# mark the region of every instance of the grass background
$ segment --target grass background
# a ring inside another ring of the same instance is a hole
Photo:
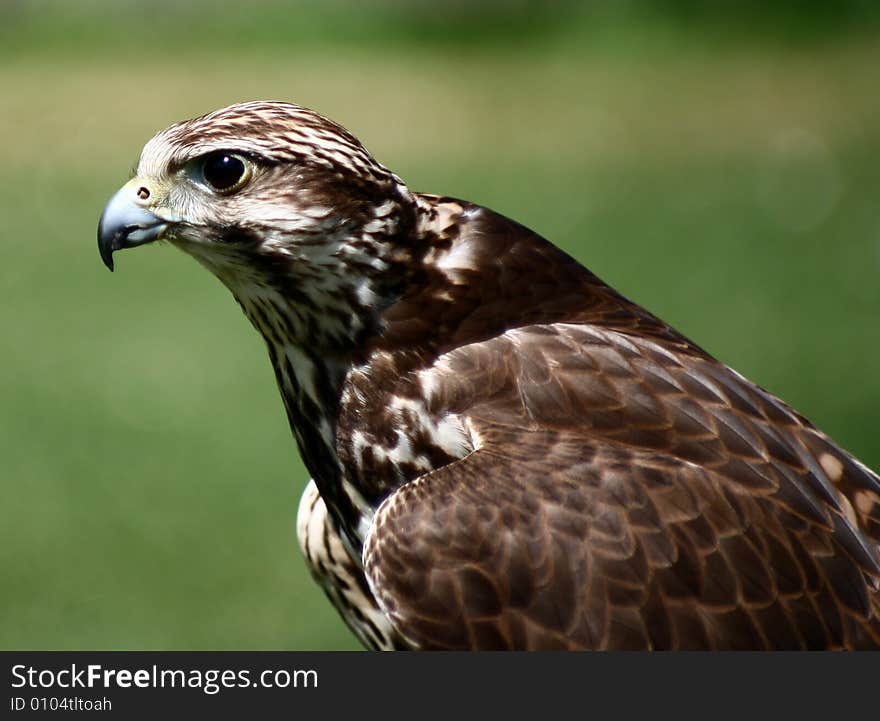
[[[168,123],[253,97],[290,100],[316,108],[345,125],[416,190],[450,194],[488,205],[534,228],[728,363],[787,400],[871,466],[880,468],[880,92],[880,14],[871,3],[717,2],[293,2],[220,3],[7,1],[0,4],[0,452],[0,647],[41,649],[352,648],[357,645],[306,573],[294,533],[296,502],[307,478],[292,442],[262,344],[225,290],[196,264],[166,246],[124,253],[111,276],[98,261],[94,231],[103,203],[125,180],[145,140]]]

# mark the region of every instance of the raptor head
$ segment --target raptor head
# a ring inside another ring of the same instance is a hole
[[[112,271],[114,251],[164,239],[196,258],[228,286],[255,323],[260,304],[295,306],[295,310],[277,308],[295,324],[287,333],[315,342],[315,331],[341,343],[362,331],[368,318],[399,285],[406,261],[406,238],[415,214],[415,199],[399,178],[375,161],[359,141],[339,125],[306,108],[287,103],[259,101],[237,104],[173,125],[157,134],[144,146],[134,177],[112,197],[99,219],[98,244],[103,261]],[[314,328],[313,317],[320,317],[319,329]]]

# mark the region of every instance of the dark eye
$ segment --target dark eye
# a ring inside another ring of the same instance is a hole
[[[206,156],[202,168],[202,174],[206,183],[216,191],[228,193],[237,189],[243,185],[250,176],[250,170],[247,162],[238,156],[229,153],[219,152]]]

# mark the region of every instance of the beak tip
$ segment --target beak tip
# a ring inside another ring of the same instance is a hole
[[[113,255],[114,249],[112,241],[108,242],[99,228],[98,239],[98,248],[101,259],[105,266],[112,272],[114,269]]]

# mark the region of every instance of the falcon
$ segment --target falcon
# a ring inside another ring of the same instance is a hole
[[[342,127],[309,109],[281,102],[248,102],[175,124],[146,143],[133,178],[109,200],[98,225],[100,257],[112,271],[115,251],[163,239],[197,259],[228,288],[265,341],[294,437],[311,476],[297,512],[297,535],[311,573],[357,637],[372,649],[856,649],[880,647],[880,478],[789,406],[717,360],[654,315],[619,294],[551,243],[512,220],[468,201],[413,192]]]

